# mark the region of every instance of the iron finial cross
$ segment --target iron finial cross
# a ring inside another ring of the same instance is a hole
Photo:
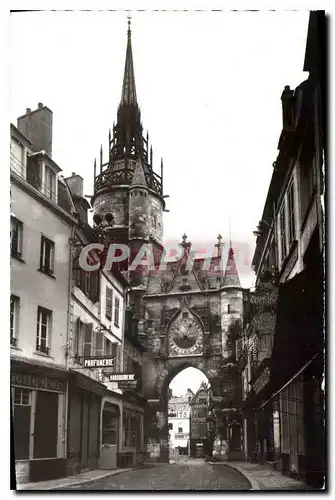
[[[219,247],[221,246],[222,235],[220,233],[217,237],[218,243],[214,246]]]
[[[184,233],[182,237],[182,243],[185,244],[187,239],[187,235]]]

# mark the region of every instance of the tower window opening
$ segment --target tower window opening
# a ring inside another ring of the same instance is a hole
[[[188,318],[188,312],[187,311],[182,313],[182,317],[183,319]]]

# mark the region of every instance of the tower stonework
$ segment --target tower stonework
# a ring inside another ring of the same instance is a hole
[[[131,42],[130,26],[128,32],[125,70],[117,121],[109,135],[109,149],[108,162],[104,164],[100,155],[100,173],[94,172],[94,193],[92,199],[94,225],[103,228],[110,242],[128,244],[131,250],[131,257],[128,262],[129,296],[129,306],[138,318],[138,335],[144,351],[142,358],[142,395],[146,400],[144,438],[148,453],[156,446],[161,461],[168,461],[168,387],[174,376],[187,367],[199,368],[207,377],[217,404],[218,417],[216,431],[229,441],[229,423],[240,419],[240,388],[235,345],[241,331],[243,293],[236,268],[233,251],[230,247],[226,267],[222,265],[221,236],[218,237],[217,252],[206,269],[204,259],[195,259],[192,270],[186,266],[192,247],[185,234],[181,245],[183,255],[179,261],[168,263],[165,269],[131,272],[131,260],[144,244],[153,244],[155,266],[160,262],[163,252],[163,213],[165,209],[165,196],[163,192],[163,165],[161,161],[161,176],[153,170],[152,151],[148,143],[148,136],[143,138],[140,112],[137,99]]]

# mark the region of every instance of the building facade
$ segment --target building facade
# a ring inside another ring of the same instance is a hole
[[[188,456],[190,455],[190,401],[194,396],[190,388],[185,396],[174,396],[169,399],[168,414],[169,441],[170,453],[171,456],[177,456],[181,455]]]
[[[325,22],[323,13],[311,12],[309,21],[304,68],[310,76],[293,91],[287,86],[282,93],[283,127],[278,146],[279,151],[260,223],[257,232],[256,248],[253,262],[257,276],[256,290],[245,298],[245,329],[240,351],[243,392],[246,414],[245,425],[245,445],[247,458],[263,461],[270,461],[283,472],[303,479],[312,486],[320,487],[324,484],[325,466],[324,392],[323,388],[324,346],[324,165],[325,158],[324,130],[324,98],[322,94],[323,69],[322,42]]]
[[[27,110],[27,114],[18,119],[18,127],[11,125],[11,285],[10,310],[11,389],[14,430],[13,435],[17,483],[30,482],[61,477],[94,468],[112,469],[127,462],[134,465],[143,449],[143,399],[137,392],[141,391],[141,370],[136,347],[136,322],[130,310],[126,314],[128,282],[119,270],[87,272],[78,264],[78,257],[84,246],[101,238],[88,223],[89,204],[83,195],[83,179],[75,173],[65,179],[58,174],[62,171],[51,157],[52,143],[52,111],[40,103],[36,111]],[[119,381],[125,372],[136,377],[137,391]]]
[[[18,119],[17,127],[11,124],[10,176],[11,180],[11,275],[10,326],[11,388],[16,474],[18,482],[36,481],[45,476],[61,476],[65,474],[66,451],[67,367],[67,346],[68,340],[70,277],[70,254],[69,241],[73,234],[76,223],[75,210],[67,185],[58,175],[61,170],[51,157],[52,143],[52,111],[41,103],[35,111],[28,109],[26,114]]]
[[[208,418],[209,410],[209,399],[210,397],[208,387],[202,386],[195,394],[190,403],[190,453],[191,457],[198,458],[205,456],[207,449],[207,444],[206,440],[208,440],[210,436],[210,423]]]

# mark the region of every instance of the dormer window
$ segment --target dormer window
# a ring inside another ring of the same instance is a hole
[[[56,201],[56,175],[55,173],[49,166],[45,165],[45,171],[44,180],[43,191],[46,196],[54,201]]]

